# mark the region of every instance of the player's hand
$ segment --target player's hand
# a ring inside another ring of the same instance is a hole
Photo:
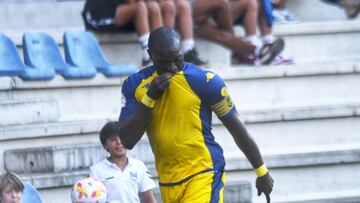
[[[271,177],[269,173],[267,173],[267,174],[261,177],[258,177],[256,180],[256,187],[258,192],[258,196],[260,196],[263,192],[266,197],[267,203],[270,203],[270,194],[272,190],[273,186],[273,182],[274,182],[272,177]]]
[[[162,95],[169,87],[170,82],[173,75],[174,74],[170,73],[166,72],[157,77],[152,81],[148,90],[147,93],[148,96],[153,99],[156,100],[162,96]]]

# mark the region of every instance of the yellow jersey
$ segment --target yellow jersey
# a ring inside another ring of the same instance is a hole
[[[160,185],[173,185],[181,183],[187,180],[197,174],[209,171],[222,171],[225,167],[225,161],[222,148],[215,140],[211,132],[212,112],[214,111],[221,121],[223,120],[236,112],[235,107],[228,94],[223,80],[217,75],[210,71],[202,69],[190,63],[184,63],[182,70],[177,73],[173,76],[168,89],[164,93],[156,102],[152,114],[152,121],[146,131],[155,157],[156,167],[158,172]],[[120,117],[120,121],[125,119],[134,113],[143,96],[147,91],[152,80],[158,76],[153,66],[148,67],[131,75],[125,79],[122,87],[122,105]]]

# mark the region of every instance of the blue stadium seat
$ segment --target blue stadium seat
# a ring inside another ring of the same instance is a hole
[[[14,43],[10,38],[5,35],[0,33],[0,76],[18,76],[25,80],[48,80],[54,78],[55,74],[55,71],[51,69],[38,69],[25,66],[21,59],[17,49]]]
[[[55,70],[56,73],[61,74],[64,78],[69,79],[91,78],[96,75],[96,69],[92,67],[81,67],[71,66],[65,63],[58,46],[53,38],[47,34],[42,32],[28,32],[23,34],[23,44],[24,60],[26,65],[37,68],[42,69],[46,69],[50,68]]]
[[[27,182],[24,182],[24,186],[25,188],[22,194],[21,201],[21,203],[42,203],[42,201],[39,193],[35,187],[31,184]]]
[[[131,64],[110,64],[105,57],[103,53],[99,44],[94,36],[90,32],[84,31],[68,31],[64,33],[64,44],[65,56],[66,62],[72,65],[84,67],[96,67],[97,71],[103,73],[107,77],[112,77],[128,75],[137,71],[136,66]]]

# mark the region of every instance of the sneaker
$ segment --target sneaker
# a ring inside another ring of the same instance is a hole
[[[272,16],[275,23],[282,23],[286,21],[285,16],[283,15],[281,10],[279,9],[273,9]]]
[[[293,13],[286,9],[283,9],[282,12],[283,17],[284,17],[287,22],[294,22],[298,21],[298,19]]]
[[[274,59],[273,61],[272,59],[271,65],[290,65],[294,64],[294,62],[292,58],[281,56],[283,55],[277,55]]]
[[[245,55],[237,55],[233,53],[232,56],[232,64],[244,64],[259,65],[268,64],[272,63],[275,59],[277,59],[276,64],[284,64],[286,60],[290,64],[291,59],[286,59],[282,57],[281,58],[277,57],[279,53],[283,50],[284,46],[284,42],[282,39],[278,39],[271,43],[264,43],[259,52],[258,55],[253,54]],[[280,60],[283,59],[282,61]]]
[[[142,66],[144,67],[148,66],[152,63],[151,59],[144,59],[143,57],[142,62]]]
[[[254,65],[256,60],[256,56],[254,54],[244,55],[235,55],[233,52],[231,60],[231,64],[249,64]]]
[[[282,51],[284,47],[284,43],[283,39],[276,39],[273,43],[269,44],[265,44],[260,48],[259,53],[255,53],[256,58],[255,62],[255,66],[256,65],[270,64],[275,57]]]
[[[199,66],[205,65],[208,63],[206,62],[201,60],[198,55],[197,51],[194,49],[193,49],[189,51],[184,54],[184,61],[191,63],[192,63]]]

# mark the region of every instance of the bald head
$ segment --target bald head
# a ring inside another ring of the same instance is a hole
[[[151,53],[154,58],[159,59],[166,59],[169,57],[173,56],[177,56],[181,54],[181,46],[178,34],[172,28],[168,27],[164,26],[166,27],[161,27],[156,29],[150,33],[149,42],[148,46]]]
[[[169,69],[169,67],[164,67],[164,63],[174,63],[177,68],[181,68],[182,64],[182,58],[181,45],[179,36],[174,29],[169,27],[165,26],[153,30],[150,34],[148,46],[149,48],[149,52],[150,56],[153,61],[155,66],[160,72],[167,71],[161,69]],[[169,71],[172,72],[174,71]]]

